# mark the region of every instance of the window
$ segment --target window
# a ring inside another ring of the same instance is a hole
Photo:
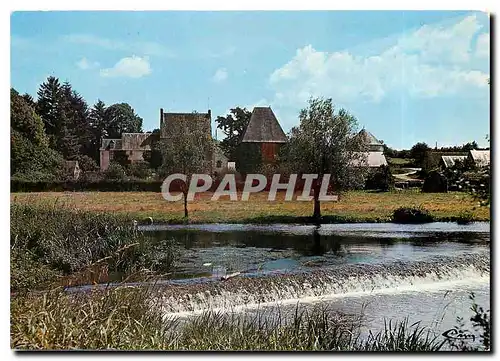
[[[219,159],[216,164],[217,169],[218,168],[221,168],[222,167],[222,163]]]

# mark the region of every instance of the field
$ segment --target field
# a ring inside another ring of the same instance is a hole
[[[442,193],[422,193],[418,191],[406,190],[390,192],[374,192],[356,191],[345,193],[338,202],[321,202],[322,214],[329,222],[379,222],[388,221],[394,209],[403,206],[420,206],[428,210],[436,221],[451,221],[466,213],[477,221],[486,221],[490,219],[490,209],[486,207],[479,207],[477,202],[467,194],[458,192]],[[168,202],[163,199],[161,193],[141,192],[45,192],[42,193],[19,193],[11,194],[11,201],[23,203],[27,202],[33,204],[44,203],[65,205],[84,210],[109,212],[124,214],[140,221],[151,216],[155,222],[179,223],[183,221],[183,202]],[[248,222],[262,223],[302,221],[301,217],[311,216],[313,206],[312,202],[290,201],[284,201],[284,194],[278,194],[276,201],[268,201],[266,193],[252,194],[247,202],[229,200],[227,196],[211,202],[212,193],[207,192],[196,196],[195,200],[188,203],[190,223],[213,223],[217,222],[228,223]]]

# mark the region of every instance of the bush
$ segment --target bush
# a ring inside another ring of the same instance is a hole
[[[429,212],[429,211],[421,207],[401,207],[393,211],[392,221],[396,223],[409,224],[413,224],[433,222],[434,218]]]
[[[126,173],[124,168],[121,164],[114,162],[112,162],[109,166],[107,170],[104,172],[105,174],[106,179],[113,180],[124,180],[126,177]]]
[[[423,192],[434,193],[446,193],[448,190],[448,182],[446,177],[441,173],[437,171],[430,171],[425,179],[422,189]]]
[[[101,177],[99,173],[91,173],[84,176],[82,180],[74,181],[48,181],[46,182],[28,181],[16,179],[11,179],[11,192],[50,192],[73,191],[89,191],[118,192],[134,191],[153,192],[161,192],[162,181],[156,181],[134,180],[129,181],[115,180],[99,180]],[[97,179],[94,181],[86,179],[94,175]]]
[[[390,170],[388,166],[382,165],[375,171],[369,174],[365,184],[365,189],[371,190],[375,190],[388,191],[394,187],[394,180]]]
[[[138,163],[133,163],[129,165],[126,169],[127,174],[132,177],[134,177],[138,179],[147,179],[151,177],[152,175],[152,171],[145,162],[140,162]]]
[[[472,223],[474,220],[474,216],[471,212],[467,211],[464,211],[459,214],[456,219],[457,224],[463,224],[461,225]]]

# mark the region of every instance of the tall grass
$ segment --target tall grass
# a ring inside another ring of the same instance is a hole
[[[173,267],[178,251],[173,241],[153,242],[142,233],[135,230],[130,219],[125,216],[107,213],[91,212],[50,204],[35,205],[12,203],[11,208],[11,290],[15,292],[27,292],[34,289],[43,289],[60,285],[72,285],[107,282],[109,272],[116,272],[128,275],[146,269],[157,272],[169,272]]]
[[[358,316],[344,315],[322,307],[299,310],[298,305],[290,315],[279,309],[271,315],[259,311],[254,315],[210,312],[182,321],[178,319],[163,319],[157,293],[151,289],[116,288],[91,292],[87,294],[68,295],[56,290],[42,294],[14,298],[11,302],[11,347],[18,349],[39,349],[52,350],[75,349],[162,350],[251,350],[284,351],[292,350],[311,351],[436,351],[441,349],[443,342],[432,336],[429,331],[419,325],[408,325],[407,321],[386,324],[385,329],[364,339],[360,339],[360,327],[362,319]]]

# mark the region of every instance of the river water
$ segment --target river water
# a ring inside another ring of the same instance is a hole
[[[387,320],[401,320],[407,316],[410,324],[419,321],[438,334],[457,325],[457,317],[462,317],[468,327],[472,316],[470,294],[474,293],[476,302],[486,310],[490,309],[490,224],[478,222],[467,225],[459,225],[452,223],[434,223],[422,225],[375,224],[337,224],[317,226],[275,224],[271,225],[215,224],[142,226],[138,229],[147,233],[154,244],[171,240],[182,250],[172,275],[154,283],[161,288],[155,307],[160,307],[165,317],[186,319],[209,310],[220,312],[246,314],[264,311],[272,315],[277,306],[282,314],[299,308],[319,306],[352,314],[364,313],[364,330],[381,330]]]

